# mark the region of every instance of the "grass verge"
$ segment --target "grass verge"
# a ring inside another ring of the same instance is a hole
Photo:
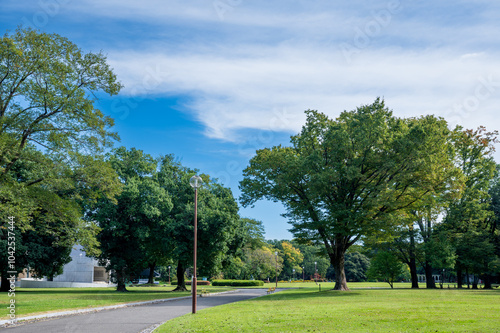
[[[52,312],[89,308],[93,308],[111,305],[160,299],[190,296],[190,292],[173,292],[174,286],[167,286],[165,287],[128,287],[129,292],[120,293],[115,291],[115,288],[16,288],[15,297],[16,311],[16,315],[19,319],[24,316]],[[0,295],[0,308],[4,310],[0,312],[0,319],[7,319],[8,309],[10,298],[6,292]],[[221,287],[206,287],[202,287],[211,293],[231,290],[235,288]],[[197,291],[202,292],[199,286]]]
[[[254,299],[203,310],[194,315],[190,314],[168,321],[154,333],[178,332],[337,332],[498,332],[500,325],[500,290],[418,289],[354,289],[348,292],[330,291],[320,292],[315,288],[288,290]]]

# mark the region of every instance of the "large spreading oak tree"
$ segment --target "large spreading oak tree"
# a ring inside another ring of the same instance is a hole
[[[336,290],[348,290],[344,268],[344,256],[347,249],[367,235],[381,235],[391,230],[398,220],[394,216],[400,209],[408,209],[428,193],[443,191],[446,187],[445,168],[451,167],[448,151],[449,130],[445,121],[432,116],[404,119],[395,117],[381,99],[376,99],[372,104],[359,107],[355,110],[342,112],[336,120],[329,119],[326,115],[316,111],[306,111],[307,121],[298,135],[291,136],[291,147],[278,146],[259,150],[244,171],[244,178],[240,184],[242,205],[249,206],[261,198],[283,203],[295,237],[303,241],[312,241],[323,246],[335,270]]]

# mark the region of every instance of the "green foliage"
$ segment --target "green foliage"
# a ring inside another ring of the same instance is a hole
[[[96,93],[102,91],[110,95],[118,94],[121,87],[102,53],[85,53],[69,40],[56,34],[49,34],[29,29],[19,29],[14,33],[4,35],[0,40],[0,157],[1,170],[4,175],[22,155],[22,151],[29,142],[36,143],[50,150],[72,152],[80,151],[84,149],[94,152],[110,144],[110,140],[119,137],[108,130],[113,124],[113,120],[94,107]]]
[[[211,284],[211,282],[210,281],[198,280],[197,281],[196,285],[206,286],[210,286]],[[190,280],[185,282],[186,285],[190,285],[192,284],[192,280],[191,282]],[[171,285],[178,285],[177,281],[173,281],[172,280]]]
[[[161,242],[157,234],[166,227],[165,216],[172,208],[171,196],[160,185],[155,179],[157,167],[157,162],[149,155],[135,149],[127,150],[123,147],[116,149],[113,153],[108,155],[108,159],[118,175],[123,185],[123,190],[115,200],[104,198],[97,202],[87,213],[87,219],[97,221],[101,230],[98,237],[102,251],[98,257],[108,270],[113,270],[112,278],[118,285],[117,290],[125,290],[125,284],[147,266],[151,253],[147,246],[156,241]]]
[[[103,115],[93,104],[97,93],[117,94],[121,87],[102,54],[84,53],[68,40],[56,34],[52,35],[29,29],[20,28],[14,33],[4,35],[0,40],[0,218],[5,222],[9,216],[14,217],[16,229],[17,271],[29,266],[35,275],[51,277],[61,273],[62,265],[69,261],[69,254],[73,245],[79,241],[91,255],[97,253],[95,235],[98,230],[91,222],[85,224],[81,218],[87,206],[101,197],[111,198],[122,189],[113,170],[98,154],[119,136],[109,130],[113,123],[112,119]],[[7,270],[6,252],[7,248],[7,235],[3,227],[0,236],[0,273],[3,279]],[[35,145],[44,151],[37,151]]]
[[[382,280],[388,283],[393,289],[393,284],[399,276],[404,273],[403,266],[396,256],[389,252],[382,251],[377,254],[371,261],[370,269],[369,267],[367,274],[369,279],[377,279]]]
[[[494,232],[496,224],[494,216],[494,210],[491,205],[494,192],[489,193],[491,187],[490,183],[494,178],[496,165],[493,159],[494,145],[497,141],[496,136],[497,132],[486,132],[485,127],[480,127],[476,130],[464,130],[458,126],[454,132],[453,140],[455,149],[455,162],[460,168],[464,181],[464,188],[460,197],[452,201],[447,210],[444,224],[449,233],[450,240],[455,247],[456,257],[457,276],[460,282],[463,269],[478,274],[492,274],[491,266],[495,266],[495,262],[498,258],[495,252]]]
[[[274,278],[280,274],[283,268],[283,258],[280,254],[279,250],[270,245],[266,245],[259,248],[253,249],[249,247],[244,248],[244,264],[242,277],[259,279]]]
[[[238,206],[230,190],[213,180],[207,175],[201,174],[204,184],[197,192],[198,200],[198,243],[197,258],[198,274],[204,276],[214,276],[221,272],[223,265],[238,246],[236,240],[239,223]],[[183,286],[184,269],[192,263],[193,256],[194,232],[194,206],[195,192],[189,184],[189,179],[198,172],[185,167],[174,161],[172,156],[167,156],[161,159],[158,175],[159,184],[171,195],[173,207],[171,211],[165,215],[165,231],[168,236],[162,241],[170,250],[171,255],[178,263],[178,268],[183,272],[176,272],[182,279],[179,284]]]
[[[240,184],[242,192],[241,203],[246,207],[261,199],[280,201],[285,205],[294,236],[302,241],[312,241],[324,246],[332,265],[336,268],[337,289],[347,289],[343,264],[345,251],[364,236],[373,235],[386,235],[396,224],[395,213],[416,203],[428,193],[443,191],[446,187],[444,170],[450,166],[448,150],[448,128],[444,120],[429,116],[419,118],[401,119],[394,117],[381,100],[377,99],[373,104],[360,107],[353,111],[342,113],[336,121],[316,111],[307,110],[307,121],[300,134],[291,138],[291,147],[278,146],[259,150],[244,171],[244,178]]]
[[[370,259],[366,256],[358,252],[350,252],[346,253],[345,260],[345,269],[346,277],[347,281],[354,282],[361,282],[366,281],[367,277],[366,274],[370,266]]]
[[[235,286],[239,287],[252,286],[264,286],[264,282],[260,280],[213,280],[212,283],[213,286]]]
[[[315,269],[316,269],[318,274],[323,277],[330,278],[332,277],[328,274],[328,270],[331,264],[325,253],[325,249],[317,245],[313,245],[311,242],[307,243],[300,243],[294,240],[292,242],[293,246],[300,250],[304,257],[301,267],[302,266],[304,271],[302,275],[306,279],[314,279]],[[302,276],[296,276],[300,278]]]

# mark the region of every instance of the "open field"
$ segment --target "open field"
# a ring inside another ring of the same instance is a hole
[[[158,333],[174,332],[313,332],[500,332],[500,290],[438,289],[434,290],[420,289],[362,289],[370,286],[355,288],[351,285],[352,291],[347,292],[329,291],[318,292],[317,287],[295,290],[288,290],[251,300],[200,311],[195,315],[190,314],[171,320],[159,328]],[[379,287],[385,286],[380,282]]]
[[[278,282],[278,288],[316,288],[318,291],[321,285],[322,291],[328,290],[334,288],[335,284],[334,282],[318,282],[318,284],[311,282]],[[378,282],[347,282],[349,289],[360,289],[358,288],[367,289],[374,288],[378,289],[383,288],[390,288],[390,285],[388,283]],[[406,282],[404,283],[394,283],[394,288],[411,288],[411,283]],[[250,288],[264,288],[275,287],[277,283],[270,282],[272,283],[265,283],[263,287],[247,287]],[[445,284],[443,288],[447,288],[448,285],[452,288],[454,288],[454,284]],[[425,283],[421,283],[423,284],[419,284],[420,288],[425,288]]]
[[[92,308],[110,305],[169,298],[190,296],[190,292],[172,292],[175,286],[159,287],[128,287],[129,292],[123,293],[116,292],[114,288],[17,288],[15,293],[16,315],[19,317],[30,315],[73,309]],[[9,298],[6,292],[0,295],[0,308],[3,309],[0,313],[0,319],[7,319]],[[210,292],[217,292],[231,290],[235,288],[221,287],[206,287],[198,286],[199,293],[204,288]]]

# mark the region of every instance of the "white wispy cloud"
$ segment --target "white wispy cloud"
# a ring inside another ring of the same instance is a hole
[[[481,119],[482,114],[487,116],[494,101],[500,101],[500,75],[498,58],[485,52],[476,54],[461,54],[452,50],[405,51],[391,48],[379,50],[365,50],[356,55],[352,63],[347,64],[340,51],[325,50],[319,45],[310,45],[306,48],[287,46],[264,46],[247,45],[238,48],[248,50],[234,55],[230,51],[210,52],[194,51],[184,55],[171,56],[167,54],[127,52],[121,51],[119,55],[110,54],[110,60],[126,86],[125,93],[133,94],[139,92],[154,94],[188,93],[196,97],[187,105],[207,127],[207,135],[225,140],[238,140],[237,129],[245,128],[297,131],[303,122],[303,110],[316,109],[334,116],[344,109],[351,109],[358,105],[370,102],[378,96],[385,97],[390,107],[403,117],[431,113],[450,118],[457,122],[465,121],[474,113],[474,119]],[[157,70],[157,83],[146,88],[140,87],[149,80],[145,65]],[[291,116],[289,120],[277,124],[272,113],[285,108]],[[464,104],[462,110],[453,110],[456,103]],[[477,89],[481,90],[479,97],[475,97]],[[490,81],[489,86],[478,88]]]
[[[346,109],[371,102],[378,96],[384,97],[397,115],[410,116],[432,113],[469,127],[485,124],[499,128],[500,124],[495,116],[500,99],[500,56],[498,28],[500,4],[484,0],[438,1],[387,0],[383,1],[317,1],[313,2],[300,0],[278,1],[221,0],[165,1],[99,0],[59,1],[58,19],[94,18],[104,26],[118,24],[124,29],[106,37],[114,43],[104,46],[110,62],[125,86],[123,93],[130,96],[177,95],[192,96],[184,107],[206,126],[206,136],[231,141],[242,140],[238,133],[243,129],[257,129],[297,132],[304,121],[303,110],[316,109],[333,116]],[[135,41],[125,40],[127,25],[141,25],[140,33],[135,32]],[[41,3],[32,1],[35,13],[43,9]],[[9,1],[10,9],[20,3]],[[286,110],[287,117],[276,115]]]

